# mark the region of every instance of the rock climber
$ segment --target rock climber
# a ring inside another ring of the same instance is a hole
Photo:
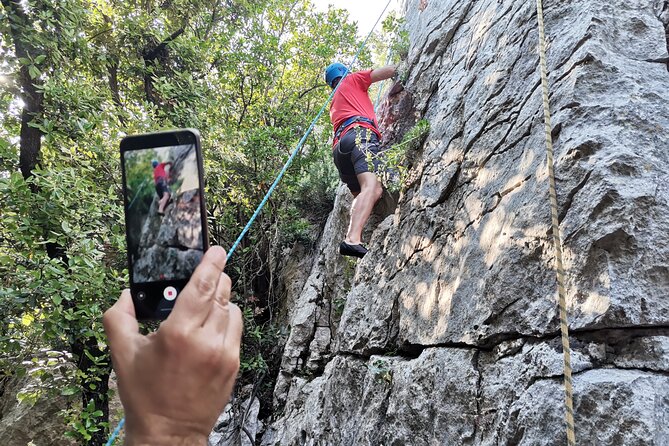
[[[373,83],[396,77],[397,69],[393,64],[380,68],[349,73],[345,65],[334,62],[325,69],[325,81],[333,90],[341,82],[333,97],[330,109],[330,119],[334,129],[333,150],[333,157],[341,179],[348,187],[354,197],[350,213],[350,220],[345,240],[340,243],[339,254],[361,258],[368,252],[362,243],[362,231],[376,203],[383,193],[382,186],[375,173],[379,166],[379,159],[381,134],[378,129],[374,108],[368,93],[369,86]]]
[[[155,158],[152,162],[154,180],[156,191],[159,201],[158,209],[157,213],[162,216],[166,207],[171,200],[171,191],[168,185],[168,174],[165,167],[172,166],[172,162],[159,163]]]

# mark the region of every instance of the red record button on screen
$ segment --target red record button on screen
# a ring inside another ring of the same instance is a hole
[[[169,301],[170,301],[174,300],[177,296],[177,291],[174,287],[170,286],[169,286],[164,289],[164,298]]]

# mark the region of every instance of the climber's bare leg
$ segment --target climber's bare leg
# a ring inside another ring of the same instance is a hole
[[[345,243],[353,245],[361,243],[362,232],[366,223],[370,216],[375,204],[381,196],[383,191],[381,184],[373,173],[369,172],[365,172],[357,175],[358,181],[361,187],[361,191],[357,195],[354,200],[351,207],[351,216],[347,234],[345,239]]]
[[[159,201],[158,213],[160,213],[160,214],[164,213],[164,209],[170,197],[170,193],[164,192],[162,197]]]

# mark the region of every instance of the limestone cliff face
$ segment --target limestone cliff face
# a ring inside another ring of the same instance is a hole
[[[562,363],[551,239],[534,2],[503,0],[410,0],[405,8],[411,44],[408,62],[407,92],[391,101],[382,113],[391,139],[401,137],[402,126],[418,117],[430,120],[431,133],[413,162],[410,184],[402,194],[394,214],[372,225],[370,253],[354,267],[335,253],[346,227],[348,196],[341,189],[310,274],[295,301],[289,337],[275,394],[279,416],[262,438],[265,445],[500,445],[565,445]],[[666,29],[668,2],[646,0],[546,2],[545,11],[560,223],[565,252],[574,379],[577,444],[608,445],[669,445],[669,79]]]
[[[33,404],[28,401],[19,402],[17,395],[22,392],[34,392],[38,389],[44,390],[42,381],[37,377],[26,376],[21,378],[4,376],[0,380],[0,445],[7,446],[24,446],[28,445],[41,446],[57,445],[68,446],[77,446],[77,441],[64,435],[69,429],[63,411],[68,408],[76,407],[80,404],[74,398],[45,392]],[[50,356],[49,359],[57,363],[59,367],[54,367],[51,372],[59,374],[59,368],[68,366],[68,362],[60,362],[61,356]],[[46,363],[45,354],[46,350],[36,354],[42,366]]]

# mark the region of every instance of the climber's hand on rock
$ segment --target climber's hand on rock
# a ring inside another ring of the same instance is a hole
[[[129,290],[124,290],[119,300],[104,314],[104,324],[118,381],[119,394],[125,410],[126,422],[126,445],[150,444],[155,445],[205,445],[213,425],[229,399],[238,369],[242,321],[239,308],[230,302],[231,281],[223,271],[226,261],[226,253],[221,247],[212,247],[207,252],[187,285],[177,299],[173,310],[157,331],[146,336],[139,333],[139,328]]]
[[[392,97],[393,96],[403,91],[405,89],[404,88],[403,84],[399,81],[398,81],[393,84],[393,85],[389,91],[388,96]]]
[[[396,95],[404,90],[404,83],[408,76],[406,62],[403,62],[396,66],[395,72],[392,78],[394,83],[390,90],[388,94],[389,97]]]

